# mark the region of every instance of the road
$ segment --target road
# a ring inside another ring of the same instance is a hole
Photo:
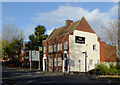
[[[64,75],[63,73],[57,72],[45,72],[33,70],[32,71],[21,68],[17,69],[19,68],[4,67],[2,69],[2,81],[6,83],[8,85],[39,85],[45,83],[109,83],[108,81],[98,80],[92,79],[88,77],[82,75],[68,74]]]

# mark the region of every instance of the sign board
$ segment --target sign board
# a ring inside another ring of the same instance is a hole
[[[39,51],[29,51],[29,60],[34,61],[39,61],[40,57]]]
[[[42,51],[42,47],[40,45],[39,47],[39,51]]]
[[[85,44],[85,37],[75,36],[75,43]]]
[[[79,64],[81,62],[80,58],[79,60]]]

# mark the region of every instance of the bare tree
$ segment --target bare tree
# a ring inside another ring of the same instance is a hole
[[[113,19],[115,20],[110,20],[107,25],[102,26],[102,28],[101,33],[103,37],[104,35],[103,41],[107,42],[109,45],[106,46],[108,47],[102,47],[106,49],[107,48],[106,52],[105,52],[107,57],[105,57],[107,61],[108,59],[108,62],[112,61],[115,57],[118,61],[117,50],[118,52],[117,48],[118,50],[118,35],[119,37],[118,32],[118,24],[119,24],[117,19]]]
[[[20,32],[18,29],[15,25],[11,24],[6,24],[3,26],[2,33],[2,41],[1,39],[2,47],[2,54],[5,56],[9,55],[9,57],[14,56],[18,54],[20,54],[21,46],[22,43],[24,39],[24,34],[22,30]]]

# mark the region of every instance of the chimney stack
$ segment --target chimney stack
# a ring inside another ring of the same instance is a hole
[[[71,20],[66,20],[66,25],[65,26],[67,27],[72,23],[74,22]]]

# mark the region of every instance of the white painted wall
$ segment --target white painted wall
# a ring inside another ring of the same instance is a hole
[[[85,32],[81,31],[75,30],[73,34],[74,35],[69,35],[69,50],[70,66],[70,71],[79,71],[79,59],[81,60],[80,65],[80,70],[81,72],[85,72],[85,54],[81,53],[87,51],[87,56],[88,54],[87,61],[87,71],[93,69],[94,69],[96,63],[98,63],[98,59],[100,63],[100,44],[99,44],[97,35],[94,33]],[[75,36],[78,36],[85,37],[85,44],[83,44],[75,43]],[[90,60],[93,59],[93,66],[90,66],[89,64],[89,60]],[[97,46],[97,50],[95,50],[97,51],[93,50],[93,45],[96,45]]]
[[[46,54],[45,53],[43,58],[43,71],[45,71],[45,59],[47,59]],[[46,65],[47,65],[47,62],[46,62]],[[47,60],[46,61],[47,61]],[[47,68],[47,67],[46,68]]]

